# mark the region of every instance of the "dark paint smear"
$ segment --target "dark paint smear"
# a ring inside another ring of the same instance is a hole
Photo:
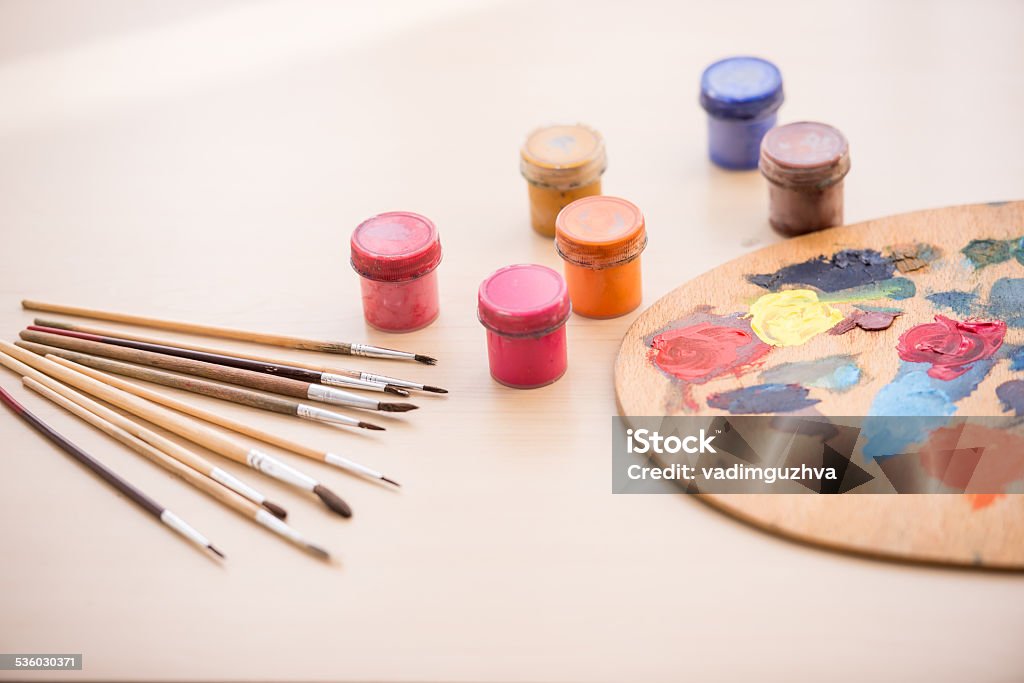
[[[978,239],[970,241],[961,251],[977,270],[987,266],[1004,262],[1010,259],[1010,246],[1008,241],[987,239]]]
[[[989,303],[987,309],[990,315],[1004,321],[1008,326],[1018,328],[1024,327],[1024,278],[1001,278],[994,283],[989,295]]]
[[[1016,417],[1020,417],[1024,416],[1024,380],[1012,380],[1003,383],[996,388],[996,393],[1002,404],[1005,411],[1013,411]]]
[[[865,250],[842,250],[829,257],[821,256],[802,263],[787,266],[773,273],[749,275],[747,279],[751,283],[772,291],[777,291],[782,285],[791,284],[811,285],[824,292],[833,292],[886,280],[892,277],[895,271],[895,264],[876,250]]]
[[[934,293],[926,296],[927,299],[934,304],[951,310],[964,317],[969,315],[973,306],[979,297],[976,293],[957,290],[950,290]]]
[[[806,408],[821,401],[808,398],[809,390],[797,384],[764,384],[715,394],[708,397],[708,405],[713,408],[727,410],[733,414],[757,414],[790,412]]]
[[[889,328],[895,319],[901,313],[896,313],[877,311],[869,311],[867,312],[857,312],[849,316],[841,321],[829,331],[829,335],[841,335],[852,330],[855,326],[867,331],[881,331]]]

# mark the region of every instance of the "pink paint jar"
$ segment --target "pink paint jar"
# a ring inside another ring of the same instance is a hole
[[[567,286],[560,274],[548,267],[537,265],[514,265],[500,269],[483,281],[478,292],[478,317],[487,330],[488,351],[491,375],[496,381],[509,387],[525,389],[545,386],[559,379],[567,369],[567,349],[565,325],[571,310]]]
[[[351,238],[351,266],[361,277],[362,300],[365,319],[373,327],[386,332],[409,332],[423,328],[435,320],[439,313],[439,299],[436,269],[441,260],[442,250],[436,226],[426,217],[410,212],[389,212],[374,216],[360,224],[353,232]]]

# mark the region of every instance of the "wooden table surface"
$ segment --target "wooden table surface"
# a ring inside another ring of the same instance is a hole
[[[838,126],[850,138],[853,163],[846,190],[848,222],[941,205],[1019,198],[1024,190],[1022,3],[842,2],[631,3],[403,2],[371,7],[342,3],[7,0],[0,9],[0,334],[10,340],[32,317],[17,302],[30,297],[274,331],[361,340],[438,355],[437,368],[379,362],[373,368],[450,387],[449,397],[416,397],[422,408],[380,435],[359,435],[239,408],[221,409],[380,467],[406,485],[396,494],[311,462],[284,456],[333,485],[356,509],[350,522],[329,516],[317,502],[259,478],[258,483],[291,509],[291,522],[341,557],[329,566],[301,554],[26,391],[12,373],[0,369],[0,386],[208,534],[230,557],[221,567],[158,526],[14,419],[0,413],[0,652],[84,653],[83,672],[37,675],[62,680],[461,680],[465,681],[890,680],[1010,681],[1024,676],[1024,594],[1020,576],[884,564],[798,546],[745,527],[684,496],[612,496],[609,419],[615,412],[611,373],[618,342],[636,314],[610,321],[570,320],[570,372],[555,385],[536,391],[505,390],[488,378],[483,331],[475,317],[475,288],[495,268],[519,261],[559,266],[551,242],[531,234],[516,153],[526,132],[540,123],[584,121],[606,134],[610,161],[605,190],[636,202],[646,212],[651,244],[644,257],[645,305],[708,268],[777,240],[766,225],[766,185],[756,173],[725,173],[708,165],[696,83],[705,64],[730,52],[763,54],[781,66],[788,94],[780,120],[820,119]],[[365,216],[396,209],[419,211],[437,221],[444,245],[441,318],[425,331],[394,338],[365,328],[347,252],[348,233]]]

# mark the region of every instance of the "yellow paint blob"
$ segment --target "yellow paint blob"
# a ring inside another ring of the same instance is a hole
[[[804,289],[794,289],[765,294],[750,306],[751,326],[756,335],[765,343],[775,346],[795,346],[803,344],[815,336],[830,329],[843,319],[842,313],[825,302],[819,301],[816,291]]]

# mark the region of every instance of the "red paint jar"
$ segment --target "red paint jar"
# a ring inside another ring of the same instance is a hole
[[[558,380],[567,369],[567,349],[565,325],[571,310],[567,286],[560,274],[548,267],[537,265],[514,265],[500,269],[483,281],[478,292],[478,317],[486,329],[491,377],[500,383],[513,388],[532,388],[544,386]]]
[[[426,217],[410,212],[388,212],[373,217],[360,224],[351,235],[351,265],[361,277],[362,299],[365,319],[372,327],[389,332],[409,332],[423,328],[435,320],[440,312],[436,269],[442,257],[442,250],[436,226]]]

